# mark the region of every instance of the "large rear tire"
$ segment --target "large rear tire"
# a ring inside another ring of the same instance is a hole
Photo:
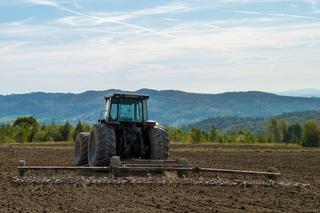
[[[115,155],[116,155],[116,140],[114,128],[110,126],[108,126],[104,124],[95,124],[91,132],[88,150],[88,158],[89,166],[109,166],[111,157]]]
[[[75,141],[75,165],[80,166],[87,164],[88,164],[88,146],[90,135],[90,133],[85,132],[81,132],[77,134]]]
[[[149,131],[150,149],[151,147],[150,154],[150,158],[153,159],[159,159],[164,160],[168,159],[169,155],[169,139],[168,134],[165,128],[161,126],[155,126],[151,128],[150,127]]]

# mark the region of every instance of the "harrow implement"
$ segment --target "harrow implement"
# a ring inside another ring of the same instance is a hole
[[[67,170],[82,171],[103,172],[107,174],[112,174],[116,176],[137,175],[145,174],[160,173],[170,171],[176,172],[178,177],[187,177],[190,172],[195,173],[222,173],[240,175],[245,175],[264,176],[270,179],[276,179],[280,177],[281,173],[274,168],[269,168],[268,171],[259,171],[241,170],[229,169],[209,168],[197,166],[189,166],[186,159],[168,160],[153,160],[137,159],[127,160],[121,161],[119,157],[115,156],[111,158],[110,166],[104,167],[91,167],[87,165],[81,166],[27,166],[25,160],[20,160],[19,162],[18,171],[20,176],[24,176],[27,170]]]

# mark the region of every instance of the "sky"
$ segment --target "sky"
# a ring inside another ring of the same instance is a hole
[[[249,90],[270,91],[281,91],[308,88],[320,89],[320,0],[187,0],[181,1],[157,0],[5,0],[0,0],[0,94],[24,93],[37,91],[50,92],[82,92],[88,90],[101,90],[116,88],[126,90],[136,90],[142,88],[149,88],[161,90],[172,89],[204,93],[216,93],[228,91],[245,91]]]

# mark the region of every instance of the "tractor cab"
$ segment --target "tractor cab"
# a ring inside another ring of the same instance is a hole
[[[115,154],[123,159],[147,159],[151,157],[151,150],[150,133],[158,124],[154,121],[148,120],[147,100],[150,97],[146,95],[127,93],[116,93],[105,97],[106,103],[105,108],[102,112],[99,120],[98,125],[102,124],[106,128],[111,128],[114,133],[116,150]]]
[[[121,93],[117,93],[105,97],[106,103],[105,109],[101,115],[100,120],[105,120],[106,122],[135,123],[145,123],[148,119],[147,101],[149,96],[139,94]]]

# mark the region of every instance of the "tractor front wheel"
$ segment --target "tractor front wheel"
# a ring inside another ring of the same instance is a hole
[[[90,133],[85,132],[81,132],[77,134],[75,141],[75,165],[80,166],[87,164],[88,164],[88,146],[90,135]]]

